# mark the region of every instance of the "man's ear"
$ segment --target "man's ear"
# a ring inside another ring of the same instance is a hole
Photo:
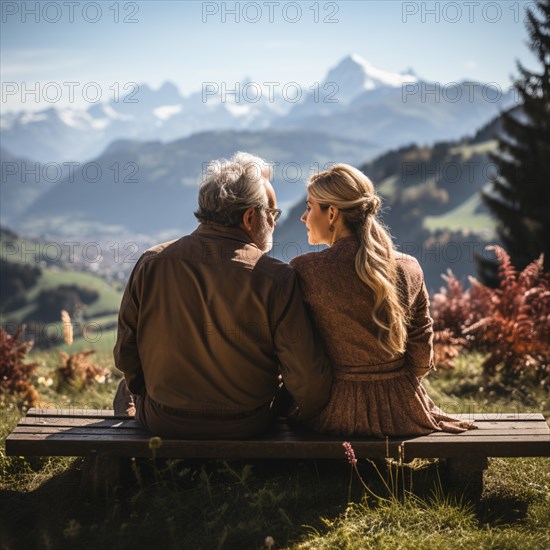
[[[255,216],[255,212],[256,208],[255,207],[251,207],[245,211],[243,215],[242,224],[245,230],[247,231],[251,231],[253,227],[254,218]]]

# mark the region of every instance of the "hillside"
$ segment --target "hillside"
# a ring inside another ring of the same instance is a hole
[[[37,199],[15,222],[15,229],[35,234],[48,233],[60,235],[90,234],[101,235],[119,235],[124,232],[151,234],[162,232],[183,233],[191,230],[197,225],[193,213],[196,206],[198,179],[208,160],[229,156],[239,150],[250,151],[276,163],[274,170],[274,185],[283,209],[294,202],[302,195],[304,181],[311,170],[337,159],[346,162],[359,162],[374,156],[375,149],[367,143],[330,137],[321,133],[302,131],[266,131],[227,131],[207,132],[169,143],[121,141],[113,143],[101,156],[89,163],[79,166],[69,175]]]
[[[41,195],[53,186],[58,175],[57,170],[60,166],[58,181],[61,181],[62,165],[54,165],[43,170],[41,165],[30,159],[14,156],[4,148],[0,146],[0,164],[1,168],[0,191],[0,218],[2,225],[12,226],[19,216]]]
[[[62,333],[60,319],[61,308],[68,310],[73,320],[76,345],[80,339],[95,343],[102,338],[107,347],[114,345],[114,328],[122,295],[122,290],[120,284],[88,271],[78,270],[76,265],[65,255],[57,260],[48,262],[45,251],[50,250],[49,243],[21,238],[11,231],[0,229],[0,268],[1,272],[0,289],[0,321],[3,327],[12,332],[22,323],[26,325],[26,338],[34,340],[37,346],[44,347],[60,343]]]

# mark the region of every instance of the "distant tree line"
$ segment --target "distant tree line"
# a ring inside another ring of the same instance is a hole
[[[98,299],[99,293],[95,289],[78,286],[74,285],[61,285],[55,288],[44,290],[40,292],[36,299],[36,307],[28,316],[29,320],[36,320],[46,322],[60,321],[60,314],[61,310],[66,310],[72,318],[79,307],[83,305],[89,305]]]
[[[10,262],[0,258],[0,311],[5,313],[17,310],[27,305],[27,291],[35,285],[42,273],[41,269],[38,267],[20,263]]]

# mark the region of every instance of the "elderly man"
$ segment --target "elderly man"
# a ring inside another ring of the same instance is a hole
[[[165,437],[216,438],[245,438],[264,431],[272,421],[271,403],[278,387],[279,373],[298,407],[297,419],[306,418],[322,408],[328,399],[332,380],[330,366],[305,310],[295,273],[290,266],[264,254],[271,249],[273,231],[279,215],[274,189],[269,181],[270,167],[264,160],[246,153],[237,153],[231,159],[211,162],[200,184],[197,218],[201,223],[193,233],[178,240],[156,246],[146,251],[135,266],[126,288],[119,313],[118,336],[114,350],[115,364],[126,376],[115,397],[115,412],[124,414],[135,406],[136,419],[150,431]]]

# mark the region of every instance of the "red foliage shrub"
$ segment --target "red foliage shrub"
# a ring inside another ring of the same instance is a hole
[[[453,332],[448,329],[439,330],[434,332],[434,359],[436,368],[450,369],[455,368],[454,359],[459,356],[466,343],[465,338],[458,338],[454,336]]]
[[[39,364],[34,363],[25,363],[25,357],[32,347],[32,342],[23,342],[18,339],[25,328],[23,324],[12,336],[0,327],[0,397],[2,400],[9,399],[14,399],[19,409],[26,407],[31,407],[37,404],[39,399],[38,393],[32,384],[32,378]]]
[[[56,374],[58,382],[58,386],[69,385],[81,390],[92,385],[100,380],[104,380],[110,375],[109,371],[98,366],[86,358],[95,353],[94,350],[85,350],[80,352],[75,352],[70,355],[64,352],[60,352],[62,363],[56,370]]]
[[[484,374],[487,380],[494,379],[498,372],[503,384],[512,385],[519,379],[529,378],[550,388],[550,274],[543,271],[543,256],[529,264],[520,274],[511,264],[509,256],[502,248],[494,246],[499,262],[500,286],[496,289],[488,288],[475,279],[470,277],[471,288],[465,291],[450,271],[446,277],[447,287],[433,297],[433,308],[436,345],[452,345],[452,338],[463,338],[467,349],[489,353],[483,364]]]

